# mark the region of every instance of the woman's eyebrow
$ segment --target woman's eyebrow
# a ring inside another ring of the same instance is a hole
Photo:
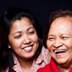
[[[34,27],[29,27],[27,30],[27,31],[32,28],[34,29]]]
[[[21,33],[21,31],[17,31],[13,33],[13,35],[17,33]]]
[[[13,35],[17,33],[21,33],[21,31],[17,31],[13,33]],[[32,28],[34,29],[34,27],[29,27],[27,30],[27,31]]]

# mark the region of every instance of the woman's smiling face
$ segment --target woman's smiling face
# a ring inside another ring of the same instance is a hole
[[[53,58],[58,64],[63,64],[61,65],[65,64],[65,65],[71,61],[72,61],[72,20],[71,22],[72,18],[71,20],[70,17],[60,17],[56,19],[52,22],[52,23],[50,27],[50,29],[48,34],[48,38],[46,43],[48,48],[50,51],[50,53]]]
[[[19,58],[25,58],[23,59],[27,58],[26,59],[32,58],[35,54],[38,48],[39,44],[39,42],[37,34],[35,29],[34,26],[33,26],[28,18],[21,18],[23,19],[14,21],[12,26],[10,30],[9,37],[8,35],[9,43],[9,44],[14,52],[17,56]]]

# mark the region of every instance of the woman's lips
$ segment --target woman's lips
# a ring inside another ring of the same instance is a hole
[[[33,47],[31,46],[23,48],[24,50],[28,52],[32,51]]]

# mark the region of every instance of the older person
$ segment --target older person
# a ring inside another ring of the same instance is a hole
[[[51,14],[49,21],[49,25],[48,25],[44,39],[44,43],[48,48],[50,52],[52,58],[51,59],[50,63],[48,64],[44,67],[38,70],[37,72],[72,72],[72,12],[68,10],[62,11],[64,10],[58,10],[60,11],[56,11]]]

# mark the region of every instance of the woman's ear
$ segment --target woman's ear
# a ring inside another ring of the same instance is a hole
[[[11,49],[10,43],[9,45],[8,43],[8,48]]]

